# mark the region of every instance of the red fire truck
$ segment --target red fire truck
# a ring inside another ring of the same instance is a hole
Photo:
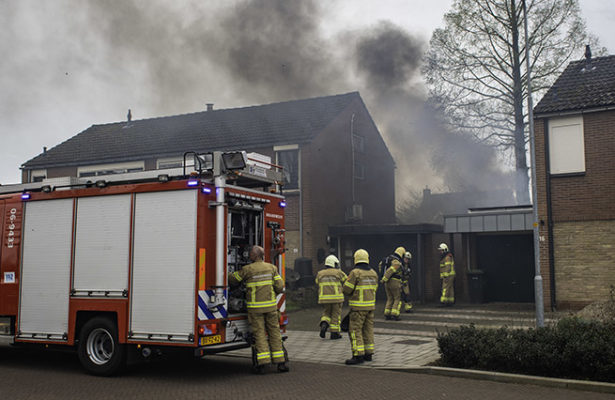
[[[260,244],[266,251],[266,261],[275,264],[284,279],[284,199],[279,190],[283,175],[276,165],[247,158],[245,152],[214,152],[203,154],[189,152],[184,155],[184,168],[169,170],[156,170],[88,178],[56,178],[30,184],[0,186],[0,224],[2,235],[0,251],[0,345],[11,346],[74,347],[84,368],[94,375],[109,375],[120,371],[129,356],[146,357],[173,347],[191,351],[197,357],[251,346],[243,288],[230,289],[226,277],[249,262],[248,251],[251,246]],[[281,330],[287,323],[284,294],[278,297]]]

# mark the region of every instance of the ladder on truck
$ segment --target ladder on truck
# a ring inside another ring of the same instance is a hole
[[[276,191],[280,191],[283,184],[282,166],[272,164],[269,157],[256,153],[247,153],[243,151],[225,152],[215,151],[206,153],[188,152],[184,153],[183,162],[183,167],[157,169],[117,174],[101,175],[93,177],[74,177],[70,176],[51,178],[45,178],[40,182],[0,185],[0,194],[33,192],[42,191],[46,192],[94,186],[103,187],[116,184],[136,183],[188,179],[199,179],[205,183],[213,183],[216,177],[224,176],[226,184],[252,188],[276,186]]]

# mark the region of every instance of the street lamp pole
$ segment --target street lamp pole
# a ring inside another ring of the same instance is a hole
[[[535,268],[534,287],[536,316],[536,327],[544,327],[544,312],[543,285],[540,267],[540,244],[538,215],[536,169],[535,142],[532,93],[530,74],[531,65],[530,60],[528,29],[528,23],[526,1],[522,0],[524,16],[525,44],[526,66],[526,70],[528,105],[529,133],[530,137],[532,195],[533,211],[533,228],[534,256]]]

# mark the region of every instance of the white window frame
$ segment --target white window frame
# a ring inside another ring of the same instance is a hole
[[[159,169],[183,168],[183,163],[184,162],[183,157],[169,157],[165,158],[161,158],[157,159],[156,164],[156,168]],[[171,164],[175,164],[176,165],[171,165]]]
[[[275,164],[280,165],[278,156],[278,152],[282,151],[286,151],[297,150],[297,170],[298,168],[297,188],[287,189],[283,190],[288,193],[291,192],[299,192],[301,187],[301,177],[302,173],[301,158],[301,151],[298,144],[294,144],[290,145],[286,145],[274,146],[273,148],[275,156]]]
[[[45,179],[47,178],[47,170],[45,169],[38,169],[36,170],[32,170],[30,173],[30,182],[40,182]],[[38,178],[40,180],[34,180]]]
[[[77,177],[82,177],[82,174],[86,173],[86,176],[93,176],[110,175],[105,172],[112,171],[118,171],[112,173],[115,174],[126,173],[131,172],[144,171],[144,161],[136,161],[132,162],[128,162],[107,164],[90,165],[77,168]]]
[[[585,172],[585,158],[584,139],[583,118],[582,114],[577,116],[550,119],[548,132],[549,146],[549,166],[551,175],[566,174],[577,174]]]

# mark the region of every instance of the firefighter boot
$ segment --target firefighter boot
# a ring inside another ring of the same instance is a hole
[[[265,369],[265,365],[259,365],[257,366],[253,366],[252,371],[253,375],[254,374],[262,375],[266,373]]]
[[[289,372],[289,368],[285,361],[277,364],[277,368],[278,372],[282,373],[285,372]]]
[[[320,326],[320,336],[321,338],[325,338],[326,332],[329,326],[329,324],[325,321],[321,321]]]
[[[334,340],[335,339],[341,339],[342,337],[340,333],[338,332],[331,332],[330,335],[330,339]]]
[[[401,320],[400,316],[396,315],[391,317],[393,318],[392,319],[395,321],[399,321]]]
[[[363,360],[369,362],[373,360],[372,356],[374,355],[370,354],[366,354],[363,356]]]
[[[346,365],[353,365],[362,364],[364,361],[364,359],[362,355],[358,355],[360,356],[354,356],[350,359],[347,359],[345,362]]]

